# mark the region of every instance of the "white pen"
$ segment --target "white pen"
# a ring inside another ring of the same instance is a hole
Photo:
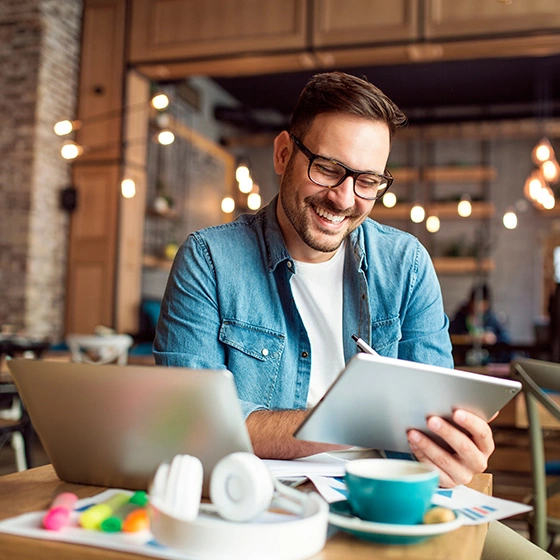
[[[380,355],[370,346],[362,339],[358,337],[359,336],[353,334],[352,337],[359,349],[366,353],[376,356]]]

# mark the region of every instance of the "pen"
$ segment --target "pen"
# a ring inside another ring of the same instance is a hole
[[[118,492],[106,500],[89,508],[80,515],[79,522],[82,527],[86,529],[98,529],[103,521],[112,515],[116,510],[129,501],[130,497],[130,494],[122,492]]]
[[[137,491],[130,497],[129,501],[118,508],[108,517],[101,522],[100,529],[105,532],[119,532],[124,529],[127,520],[132,513],[145,507],[148,501],[147,493],[143,491]]]
[[[380,355],[370,346],[362,339],[357,336],[358,335],[353,334],[352,337],[359,349],[366,353],[376,356]]]
[[[57,531],[63,528],[69,524],[74,505],[78,499],[76,494],[68,492],[63,492],[54,499],[49,509],[43,519],[43,527],[49,530]]]

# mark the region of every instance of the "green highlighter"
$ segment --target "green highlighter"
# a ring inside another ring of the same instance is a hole
[[[128,514],[138,509],[146,506],[148,502],[148,497],[146,491],[137,491],[131,496],[129,501],[123,504],[115,510],[111,516],[103,520],[100,525],[100,529],[105,532],[120,532],[122,529],[123,523]]]

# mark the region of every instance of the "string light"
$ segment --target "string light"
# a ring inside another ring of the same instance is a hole
[[[416,223],[420,223],[424,220],[425,216],[425,210],[421,205],[417,204],[411,208],[410,213],[410,218],[412,222]]]
[[[550,142],[547,138],[542,138],[539,142],[534,148],[532,152],[532,156],[533,160],[536,165],[540,165],[544,162],[550,159],[554,156],[554,152]]]
[[[472,213],[472,205],[471,200],[469,195],[463,195],[460,200],[457,207],[457,211],[459,216],[464,217],[469,217]]]
[[[426,223],[426,228],[428,232],[432,233],[436,233],[440,228],[440,220],[438,216],[432,215],[427,218]]]
[[[397,201],[397,197],[395,193],[391,192],[388,192],[383,196],[382,201],[383,205],[388,208],[392,208],[396,205]]]
[[[247,200],[247,205],[250,210],[258,210],[261,206],[262,202],[260,194],[256,192],[253,192],[248,195]]]
[[[162,110],[166,109],[169,105],[169,99],[167,95],[162,93],[158,94],[156,94],[151,100],[151,105],[156,109],[161,111]]]
[[[248,166],[245,164],[239,164],[236,170],[235,176],[237,181],[240,182],[244,179],[249,178],[250,176],[250,172]]]
[[[247,177],[242,177],[240,181],[239,179],[238,185],[239,191],[245,194],[250,193],[253,188],[253,181],[250,176],[245,176]]]
[[[129,178],[124,178],[121,183],[121,192],[123,197],[129,199],[134,197],[136,193],[136,185],[134,180]]]
[[[543,175],[546,181],[553,183],[557,182],[560,176],[560,172],[558,164],[555,159],[550,159],[544,162],[543,162],[541,167]]]
[[[233,198],[229,197],[224,197],[221,203],[221,208],[224,213],[228,214],[232,213],[235,209],[235,202]]]
[[[175,139],[175,135],[169,130],[163,130],[158,133],[157,138],[158,142],[163,145],[169,145],[173,143]]]
[[[76,158],[83,153],[83,149],[80,145],[75,142],[71,140],[66,140],[63,144],[61,148],[61,156],[67,160],[71,160]]]
[[[507,229],[512,230],[516,228],[518,224],[518,221],[517,216],[514,210],[510,208],[504,213],[503,220],[503,224]]]

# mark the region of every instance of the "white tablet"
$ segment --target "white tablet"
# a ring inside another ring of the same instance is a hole
[[[407,430],[414,428],[425,433],[445,448],[450,449],[440,438],[426,428],[426,419],[434,414],[450,421],[453,410],[460,408],[472,412],[488,420],[521,390],[521,384],[516,381],[391,358],[358,353],[349,363],[322,399],[294,433],[298,439],[322,442],[345,444],[390,451],[410,452],[407,436]]]

